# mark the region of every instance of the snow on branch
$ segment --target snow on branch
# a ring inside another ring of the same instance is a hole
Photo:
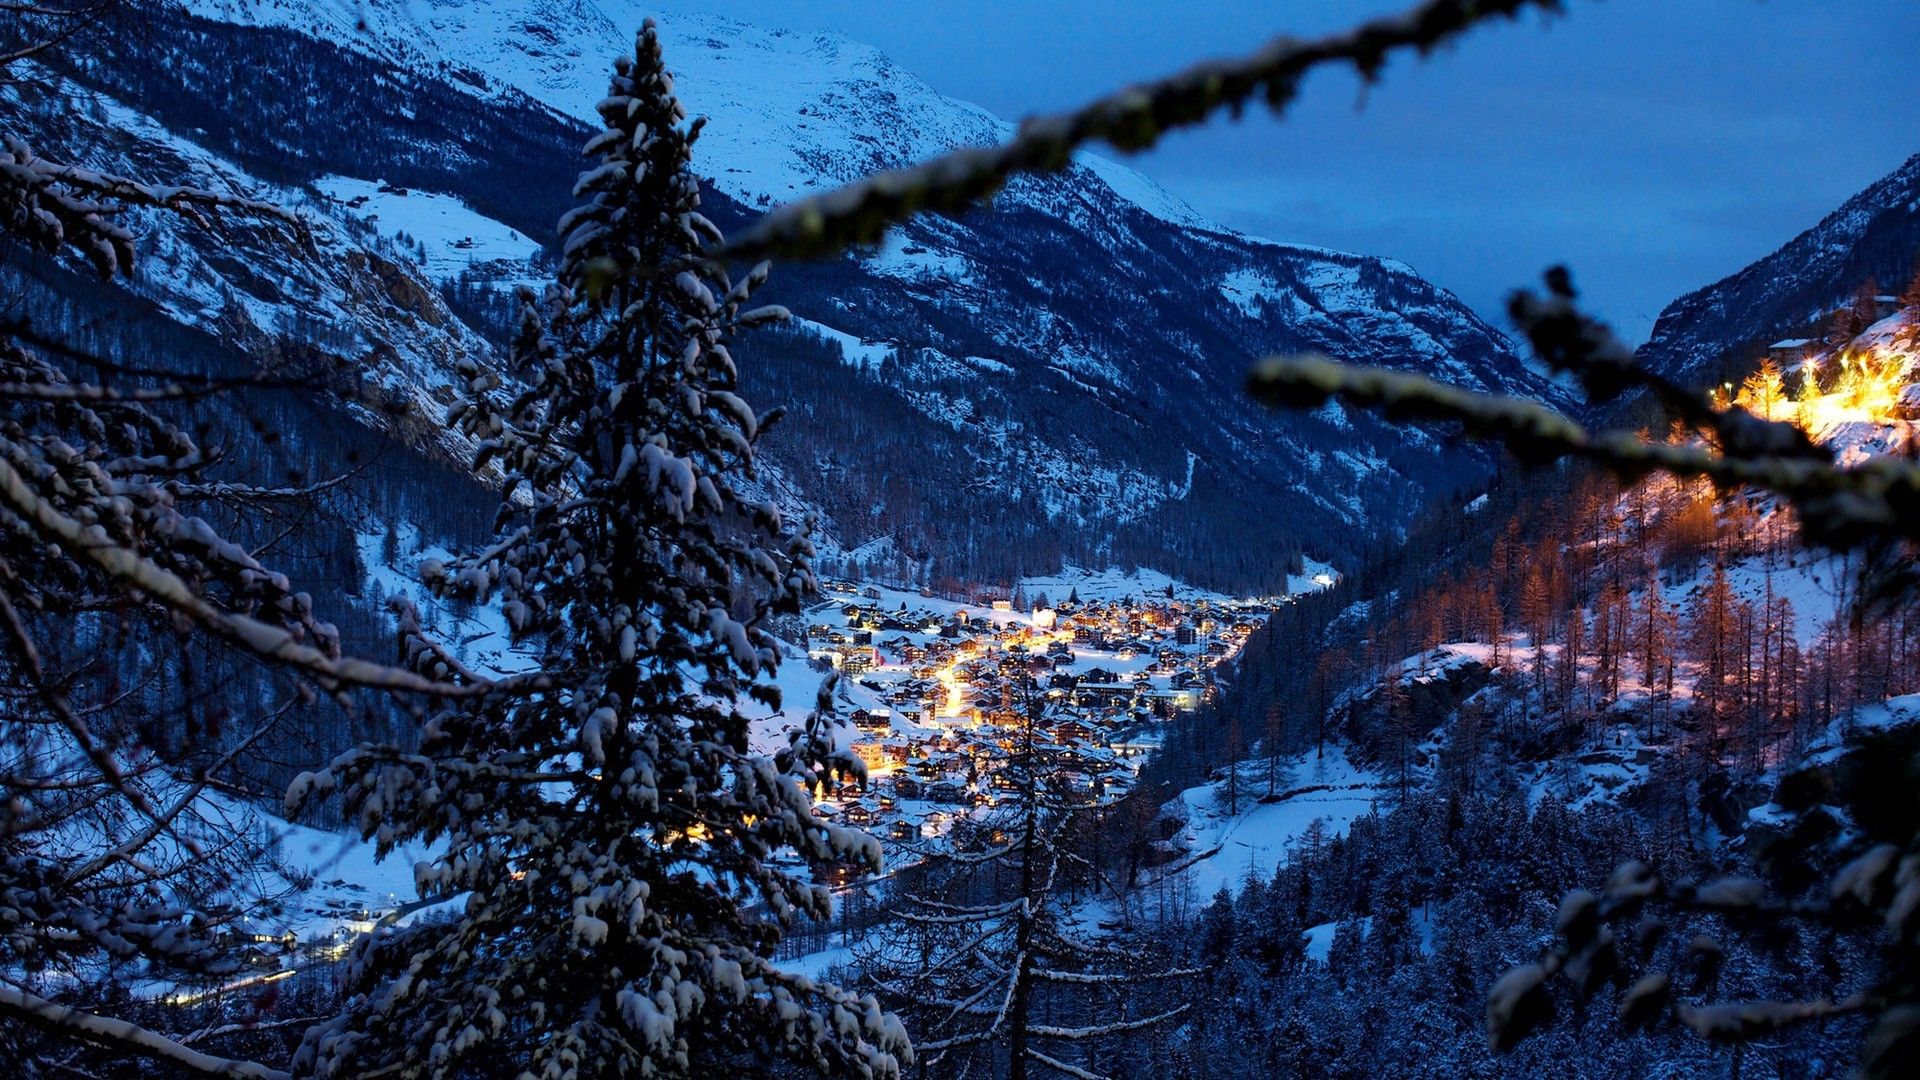
[[[1032,1047],[1028,1047],[1025,1051],[1027,1058],[1079,1080],[1109,1080],[1104,1076],[1056,1059]]]
[[[1029,1033],[1036,1037],[1076,1041],[1107,1036],[1154,1027],[1172,1020],[1182,1015],[1190,1009],[1190,1004],[1182,1004],[1170,1010],[1150,1016],[1131,1020],[1116,1021],[1108,1024],[1070,1028],[1045,1025],[1034,1025],[1028,1028]]]
[[[187,617],[231,644],[305,673],[331,688],[349,686],[447,696],[466,696],[491,690],[494,684],[484,682],[454,683],[432,680],[398,668],[354,657],[336,657],[295,639],[289,631],[245,615],[222,610],[204,598],[177,575],[126,546],[101,542],[102,537],[39,495],[12,463],[0,454],[0,502],[71,556],[83,559],[132,590]]]
[[[1398,419],[1459,422],[1470,436],[1499,441],[1523,459],[1543,463],[1573,456],[1592,460],[1628,478],[1660,470],[1684,477],[1702,477],[1727,486],[1753,486],[1781,494],[1796,506],[1808,538],[1841,549],[1889,536],[1920,541],[1920,466],[1883,456],[1846,468],[1822,456],[1724,451],[1652,441],[1626,431],[1592,431],[1548,407],[1527,399],[1470,392],[1421,375],[1306,356],[1269,358],[1256,366],[1249,379],[1250,392],[1265,403],[1313,409],[1333,398]]]
[[[131,273],[134,260],[133,233],[115,220],[132,206],[180,213],[203,227],[211,223],[204,211],[222,211],[276,221],[287,226],[303,241],[308,235],[307,223],[293,212],[271,203],[197,187],[152,185],[131,179],[43,159],[19,138],[6,133],[0,153],[0,223],[35,246],[52,253],[69,247],[86,258],[102,278]]]
[[[7,983],[0,983],[0,1012],[11,1013],[22,1020],[93,1044],[127,1049],[146,1057],[204,1075],[249,1080],[286,1080],[290,1074],[252,1063],[232,1060],[197,1051],[163,1035],[122,1020],[99,1016],[58,1004]]]
[[[1029,974],[1040,979],[1053,982],[1077,984],[1135,984],[1147,979],[1165,979],[1191,977],[1206,973],[1205,968],[1168,969],[1143,973],[1095,973],[1062,971],[1035,967],[1028,970]]]
[[[1424,55],[1478,23],[1496,16],[1517,17],[1524,9],[1558,10],[1559,0],[1428,0],[1403,13],[1370,21],[1348,31],[1308,42],[1281,36],[1247,57],[1202,63],[1170,77],[1125,88],[1074,111],[1026,120],[1014,138],[998,147],[961,149],[905,169],[881,173],[838,189],[776,209],[738,239],[716,251],[722,258],[751,260],[770,256],[801,258],[830,256],[852,244],[877,242],[889,227],[922,212],[961,212],[1002,189],[1014,175],[1059,172],[1071,166],[1075,150],[1099,141],[1127,154],[1148,150],[1170,131],[1200,124],[1224,108],[1237,114],[1258,96],[1278,114],[1295,98],[1302,77],[1316,68],[1346,64],[1371,83],[1394,52],[1409,49]]]

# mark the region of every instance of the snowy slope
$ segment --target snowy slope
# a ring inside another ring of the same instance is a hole
[[[1256,762],[1241,765],[1240,806],[1228,808],[1225,782],[1216,782],[1184,790],[1168,808],[1183,824],[1170,843],[1181,854],[1174,864],[1195,897],[1210,898],[1222,887],[1236,888],[1251,877],[1267,881],[1316,822],[1328,837],[1343,835],[1352,821],[1372,811],[1378,801],[1390,797],[1391,786],[1376,773],[1350,763],[1344,747],[1332,746],[1322,757],[1309,752],[1290,759],[1283,769],[1286,780],[1272,797],[1261,797],[1265,766]]]
[[[1278,415],[1249,404],[1241,390],[1248,365],[1265,354],[1308,351],[1427,372],[1463,386],[1565,403],[1563,391],[1519,360],[1507,339],[1400,262],[1246,238],[1207,222],[1128,168],[1090,156],[1066,174],[1017,180],[986,213],[915,220],[875,247],[834,262],[779,267],[765,297],[796,312],[801,333],[740,345],[747,367],[791,413],[768,447],[791,494],[825,513],[834,551],[869,552],[868,571],[898,578],[961,575],[1004,581],[1061,566],[1148,565],[1234,592],[1274,588],[1275,540],[1337,561],[1406,525],[1428,500],[1486,475],[1486,452],[1426,431],[1340,410]],[[193,0],[204,20],[168,17],[161,33],[114,43],[120,54],[81,73],[212,158],[304,182],[330,216],[376,232],[399,271],[421,287],[460,290],[458,317],[498,339],[502,328],[471,321],[499,308],[506,289],[539,278],[524,253],[553,239],[611,58],[630,51],[641,7],[589,0],[368,0]],[[692,112],[707,116],[695,164],[710,180],[704,210],[731,230],[770,205],[885,167],[1006,137],[1009,127],[977,107],[944,97],[873,49],[835,35],[766,31],[718,17],[674,15],[661,28],[676,87]],[[285,94],[257,95],[258,71],[283,71]],[[445,370],[401,374],[430,394]]]
[[[426,191],[411,191],[375,181],[328,175],[315,183],[316,189],[341,206],[337,209],[373,225],[379,234],[407,246],[407,240],[418,245],[417,254],[428,277],[437,282],[453,279],[463,271],[494,263],[523,264],[537,253],[539,245],[524,234],[472,210],[457,198]]]
[[[677,93],[714,122],[700,142],[719,189],[752,206],[784,201],[882,169],[897,168],[957,147],[990,145],[1008,139],[1014,127],[976,106],[944,97],[875,49],[834,33],[767,30],[721,16],[676,14],[661,21],[662,43],[675,71]],[[258,3],[253,0],[192,0],[188,8],[224,21],[282,27],[353,44],[390,59],[437,64],[478,72],[564,114],[586,117],[605,93],[607,64],[631,50],[634,31],[653,11],[650,5],[609,0],[384,0]],[[1177,225],[1219,229],[1143,176],[1088,154],[1078,184],[1100,183],[1134,205]]]
[[[178,323],[210,329],[281,376],[299,376],[329,389],[362,419],[461,458],[469,453],[464,440],[437,422],[451,396],[450,375],[460,356],[491,352],[491,345],[451,313],[416,263],[417,253],[401,247],[345,204],[315,199],[307,191],[268,180],[176,133],[137,106],[96,92],[80,94],[36,103],[39,109],[66,107],[66,123],[35,140],[40,153],[128,175],[184,181],[294,208],[305,223],[304,235],[258,219],[232,216],[217,230],[197,228],[175,215],[135,210],[128,217],[139,240],[136,273],[129,287]],[[449,259],[452,251],[424,219],[412,223],[418,234],[435,239],[427,262]],[[18,117],[29,107],[13,88],[0,88],[0,117]],[[511,245],[498,225],[471,225],[489,237],[487,252],[498,255]],[[324,357],[293,355],[295,342],[324,348]],[[464,210],[451,220],[486,221]],[[341,180],[339,191],[349,193],[358,182]]]
[[[1920,249],[1920,156],[1915,156],[1768,256],[1719,281],[1676,299],[1660,313],[1649,341],[1638,351],[1642,361],[1655,370],[1672,375],[1707,373],[1720,360],[1750,361],[1770,342],[1798,334],[1842,302],[1869,277],[1876,277],[1883,290],[1897,293],[1912,274],[1915,251]]]

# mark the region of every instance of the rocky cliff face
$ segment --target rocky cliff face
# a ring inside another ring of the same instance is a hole
[[[1274,415],[1248,405],[1239,389],[1249,362],[1266,353],[1307,351],[1427,372],[1463,386],[1563,403],[1562,393],[1454,297],[1390,260],[1276,243],[1217,227],[1130,170],[1090,155],[1065,174],[1017,181],[988,211],[914,221],[879,246],[832,262],[778,267],[766,297],[795,311],[792,327],[741,347],[756,401],[790,405],[789,420],[770,438],[783,492],[826,513],[834,550],[888,575],[1006,577],[1071,562],[1157,565],[1214,584],[1248,587],[1274,580],[1294,547],[1338,558],[1399,530],[1426,501],[1475,482],[1487,459],[1434,433],[1328,408],[1309,415]],[[207,176],[306,208],[318,239],[296,257],[280,257],[264,237],[209,235],[156,219],[142,291],[183,322],[242,330],[253,347],[312,354],[346,398],[375,414],[415,416],[408,436],[428,441],[453,357],[496,341],[510,288],[542,280],[553,223],[565,206],[608,63],[631,45],[638,7],[585,1],[196,3],[193,15],[163,16],[150,34],[120,36],[55,102],[11,91],[4,102],[53,151],[163,179]],[[719,18],[677,18],[663,29],[680,96],[708,121],[697,152],[711,216],[728,228],[785,199],[956,147],[1002,140],[1009,127],[981,109],[943,97],[872,49],[836,36],[770,32]]]

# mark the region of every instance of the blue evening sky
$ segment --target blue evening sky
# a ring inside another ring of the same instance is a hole
[[[1501,298],[1554,262],[1569,263],[1590,303],[1637,341],[1666,301],[1763,256],[1920,149],[1920,96],[1911,92],[1912,51],[1920,41],[1920,2],[1899,0],[1569,0],[1567,17],[1492,26],[1426,63],[1402,60],[1365,96],[1347,74],[1317,76],[1284,120],[1262,112],[1180,136],[1130,163],[1217,220],[1258,235],[1400,258],[1504,326]],[[768,26],[832,29],[879,47],[946,94],[978,103],[1009,119],[1075,104],[1118,83],[1211,55],[1245,52],[1276,32],[1319,34],[1411,0],[1121,0],[1045,3],[1038,0],[670,0]]]

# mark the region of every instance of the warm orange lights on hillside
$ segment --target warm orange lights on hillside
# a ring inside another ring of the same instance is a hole
[[[1890,349],[1875,349],[1856,353],[1843,353],[1838,359],[1811,357],[1799,366],[1796,392],[1788,393],[1782,373],[1769,360],[1736,388],[1727,383],[1719,397],[1765,418],[1792,422],[1817,440],[1827,436],[1841,426],[1854,423],[1888,425],[1900,422],[1899,397],[1914,378],[1915,356]]]

